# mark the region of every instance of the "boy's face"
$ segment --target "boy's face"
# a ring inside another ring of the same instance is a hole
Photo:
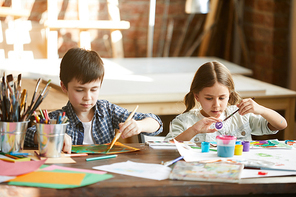
[[[73,107],[76,114],[82,113],[85,112],[89,112],[96,103],[99,95],[99,92],[101,84],[101,80],[99,79],[96,80],[85,84],[82,84],[79,82],[74,78],[68,84],[68,88],[64,87],[66,86],[61,82],[61,86],[63,91],[68,95],[69,100]]]

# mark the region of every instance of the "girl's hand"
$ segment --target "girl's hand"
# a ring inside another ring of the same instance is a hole
[[[263,113],[264,109],[261,105],[257,104],[253,99],[249,98],[247,99],[243,99],[237,106],[239,109],[239,113],[240,115],[244,115],[249,113],[253,113],[257,115],[261,115]]]
[[[119,132],[123,133],[121,135],[121,136],[123,139],[136,135],[140,134],[142,130],[140,123],[141,122],[136,121],[133,119],[130,120],[124,123],[119,123]]]
[[[72,144],[72,140],[70,136],[69,135],[65,133],[64,138],[63,152],[70,154],[71,152]]]
[[[206,117],[202,119],[194,124],[192,127],[197,133],[195,134],[202,133],[213,133],[217,131],[219,131],[215,128],[211,129],[210,126],[214,123],[219,122],[223,121],[222,120],[212,117]]]

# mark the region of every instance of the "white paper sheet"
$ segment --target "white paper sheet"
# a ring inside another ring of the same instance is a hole
[[[143,178],[158,180],[161,180],[168,179],[169,175],[171,171],[171,168],[160,164],[140,163],[129,161],[126,162],[114,163],[115,164],[98,166],[93,167],[93,169],[106,171],[109,172],[127,175]]]
[[[295,171],[291,171],[273,170],[257,170],[249,169],[245,169],[242,171],[241,178],[260,178],[276,176],[283,176],[296,175],[296,173]],[[263,172],[268,173],[265,175],[259,175],[258,172]]]
[[[16,176],[0,176],[0,183],[10,180],[16,178]]]

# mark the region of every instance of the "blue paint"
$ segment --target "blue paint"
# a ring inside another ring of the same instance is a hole
[[[220,157],[233,157],[234,153],[234,146],[223,146],[219,145],[217,148],[217,155]]]
[[[202,153],[207,152],[209,152],[210,148],[210,142],[205,142],[205,141],[201,143],[201,151]]]

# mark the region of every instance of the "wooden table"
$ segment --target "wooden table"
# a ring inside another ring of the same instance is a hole
[[[232,195],[241,196],[253,195],[264,196],[269,194],[285,196],[291,196],[296,195],[296,176],[265,178],[261,178],[241,179],[239,184],[235,183],[202,182],[192,181],[180,181],[168,180],[158,181],[147,179],[112,173],[114,177],[110,179],[84,187],[72,189],[64,189],[60,190],[56,189],[40,188],[13,186],[9,186],[5,183],[0,183],[0,196],[23,196],[27,197],[48,196],[60,196],[64,197],[71,196],[125,196],[205,196],[216,196],[223,195],[228,196]],[[85,162],[86,157],[72,158],[78,163],[74,164],[55,164],[69,167],[91,169],[95,166],[110,164],[120,162],[125,162],[129,160],[134,162],[149,163],[161,163],[161,161],[166,161],[174,159],[180,156],[177,150],[158,150],[150,148],[146,145],[137,143],[138,144],[127,144],[127,145],[140,148],[140,151],[131,153],[118,154],[117,158],[102,160],[100,160]]]

